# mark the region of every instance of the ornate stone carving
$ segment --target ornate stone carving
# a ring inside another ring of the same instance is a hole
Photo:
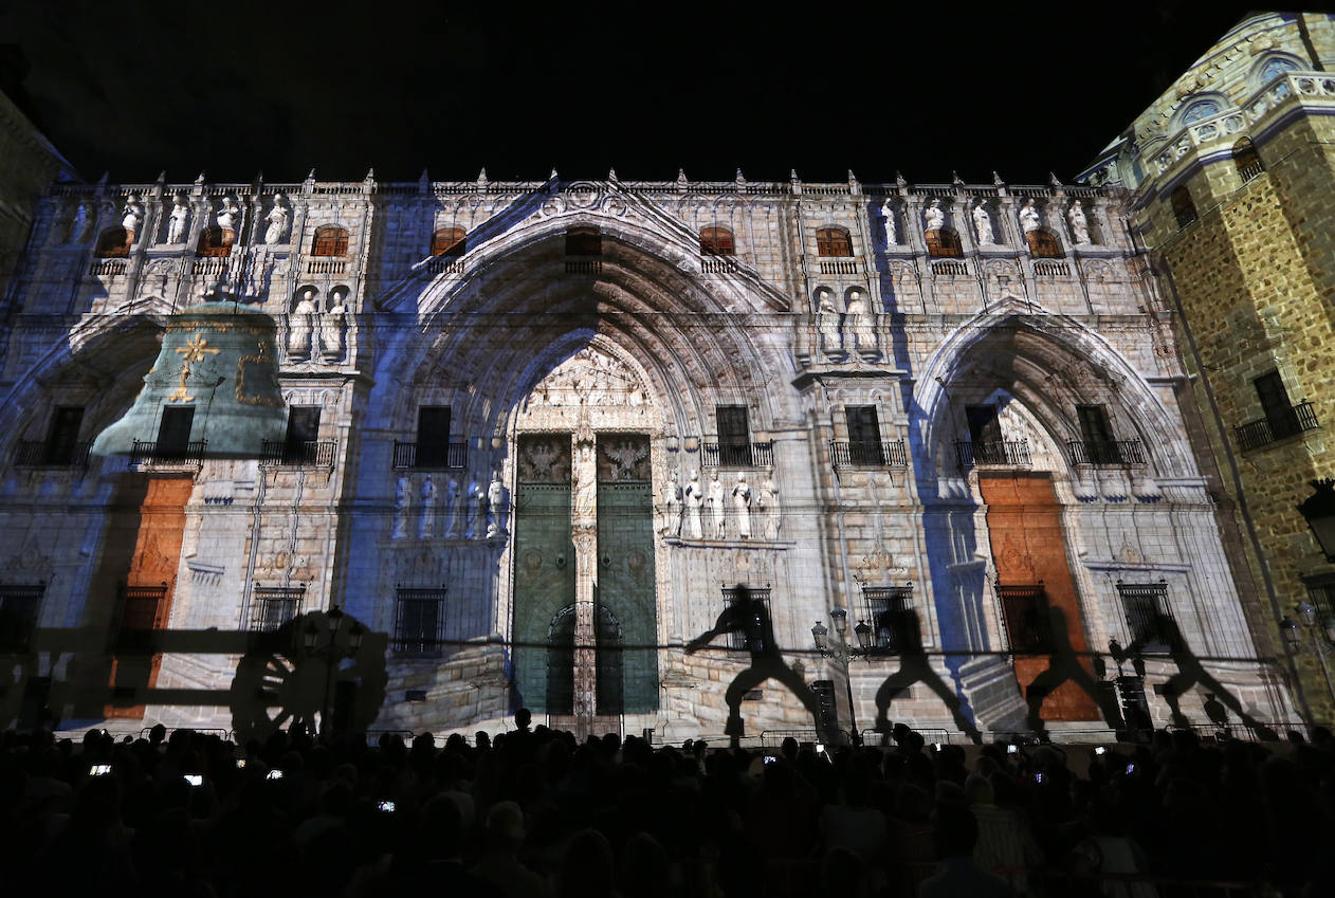
[[[894,208],[890,200],[887,199],[882,203],[881,210],[886,246],[893,246],[898,244],[898,239]]]
[[[698,471],[692,471],[687,485],[684,491],[684,500],[686,512],[685,519],[685,527],[688,537],[695,539],[703,539],[702,510],[705,501],[704,486],[700,483]]]
[[[602,466],[601,479],[621,481],[626,480],[650,480],[649,461],[649,447],[646,440],[602,440],[603,456],[606,463]]]
[[[678,470],[674,467],[670,473],[667,481],[664,486],[663,495],[664,518],[662,528],[663,533],[669,537],[679,537],[681,533],[683,504],[682,488],[679,481]]]
[[[74,211],[67,234],[66,243],[81,244],[87,240],[92,220],[92,210],[86,200],[80,200]]]
[[[434,535],[436,511],[436,488],[430,474],[427,474],[422,484],[420,491],[421,508],[419,518],[418,535],[419,539],[429,539]]]
[[[448,539],[458,538],[461,520],[464,516],[464,507],[467,498],[459,495],[460,486],[457,479],[452,478],[447,482],[445,501],[443,512],[444,518],[444,536]]]
[[[711,536],[716,539],[724,539],[726,535],[726,522],[725,489],[716,469],[712,475],[708,490],[708,501],[711,517]]]
[[[1087,217],[1084,213],[1080,199],[1076,199],[1072,203],[1067,216],[1074,242],[1078,245],[1090,245],[1091,241]]]
[[[648,394],[633,371],[620,360],[587,346],[556,368],[536,386],[529,398],[529,405],[558,407],[586,405],[592,407],[611,405],[626,405],[644,409],[649,403]]]
[[[138,193],[131,193],[128,197],[122,212],[122,226],[130,235],[129,240],[133,243],[134,237],[140,231],[145,215],[143,206]]]
[[[170,213],[167,240],[168,244],[178,245],[185,243],[189,230],[189,225],[191,214],[188,204],[188,199],[184,193],[176,193],[173,199],[173,207]]]
[[[816,290],[818,309],[818,327],[822,350],[828,355],[843,354],[843,336],[841,328],[841,315],[834,302],[834,294],[832,290],[822,287]]]
[[[267,226],[264,241],[266,245],[273,246],[285,243],[290,222],[290,214],[286,206],[285,197],[281,192],[274,196],[274,203],[266,218]]]
[[[767,474],[765,480],[761,485],[757,497],[757,507],[763,523],[763,535],[765,539],[772,541],[777,539],[781,526],[781,509],[778,489],[771,474]]]
[[[287,345],[289,357],[295,360],[310,359],[312,352],[312,339],[315,322],[315,317],[318,312],[314,288],[306,288],[302,292],[289,317],[289,327]]]
[[[392,539],[402,539],[406,537],[411,490],[411,483],[406,475],[400,475],[396,482],[395,497],[395,511],[392,534]]]
[[[874,325],[874,318],[870,313],[865,290],[854,288],[848,295],[845,325],[850,335],[845,344],[854,352],[864,354],[879,354],[878,339]]]
[[[941,207],[941,201],[938,199],[933,199],[924,211],[925,230],[929,231],[940,230],[945,226],[945,214]]]
[[[505,509],[505,504],[503,496],[504,488],[498,471],[494,469],[487,493],[487,528],[486,535],[488,539],[495,538],[503,532],[502,516]]]
[[[1022,231],[1026,234],[1038,229],[1042,226],[1041,216],[1035,205],[1034,200],[1031,198],[1026,200],[1018,215]]]
[[[747,483],[745,472],[739,472],[737,481],[732,491],[732,495],[739,539],[749,539],[751,535],[750,509],[752,497],[752,487]]]
[[[971,214],[973,219],[978,243],[981,246],[990,246],[995,245],[995,241],[991,217],[985,203],[980,200],[974,206]]]
[[[222,201],[221,207],[216,216],[216,222],[219,227],[235,232],[239,229],[242,215],[242,210],[235,197],[229,194]]]
[[[347,291],[332,292],[330,299],[330,307],[321,317],[319,335],[322,356],[325,361],[336,361],[342,359],[345,350],[346,308],[343,301]]]

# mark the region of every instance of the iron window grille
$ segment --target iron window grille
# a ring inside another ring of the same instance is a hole
[[[1116,585],[1126,615],[1132,643],[1144,653],[1168,653],[1175,649],[1180,638],[1168,601],[1167,583],[1163,579],[1156,583],[1130,584],[1119,580]]]
[[[894,653],[909,647],[902,644],[905,626],[913,611],[911,586],[883,587],[873,587],[863,586],[862,592],[867,624],[872,628],[871,652]]]
[[[1011,649],[1014,654],[1048,654],[1052,651],[1051,612],[1043,583],[1030,584],[998,585],[998,594],[1002,607],[1004,620]]]
[[[300,614],[306,590],[305,584],[294,587],[264,587],[256,586],[253,593],[249,625],[252,632],[274,632],[293,620]]]
[[[43,582],[33,585],[9,584],[0,585],[0,654],[14,654],[25,653],[29,650],[33,633],[35,629],[45,586]]]
[[[398,587],[396,591],[396,615],[393,648],[396,654],[423,657],[441,654],[443,638],[444,606],[447,588],[420,588]]]
[[[1309,601],[1317,608],[1318,621],[1335,615],[1335,575],[1325,575],[1307,580],[1306,584],[1309,596]]]
[[[756,612],[744,629],[731,631],[728,635],[730,649],[734,651],[759,653],[765,651],[765,618],[769,617],[771,605],[771,587],[748,587],[752,600],[758,604]],[[738,587],[723,587],[722,591],[725,609],[732,607],[738,601]]]

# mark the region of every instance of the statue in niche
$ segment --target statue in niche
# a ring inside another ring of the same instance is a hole
[[[322,354],[325,360],[330,361],[340,359],[344,353],[344,338],[346,323],[346,308],[343,303],[345,292],[335,292],[331,297],[331,306],[327,312],[321,316],[319,338]]]
[[[941,207],[941,201],[938,199],[933,199],[924,211],[924,215],[926,224],[926,230],[930,231],[942,229],[945,225],[945,214]]]
[[[466,514],[466,521],[464,539],[472,539],[478,536],[483,512],[483,508],[486,498],[481,486],[477,481],[469,481],[465,498]]]
[[[289,318],[288,350],[289,356],[295,359],[306,359],[310,357],[314,322],[314,317],[319,310],[315,302],[315,290],[307,287],[302,293]]]
[[[487,494],[487,501],[488,519],[486,535],[488,539],[494,538],[500,535],[502,531],[501,522],[502,513],[504,509],[503,492],[503,487],[498,470],[494,470]]]
[[[1088,221],[1080,200],[1075,199],[1068,212],[1068,220],[1074,241],[1078,245],[1091,245]]]
[[[684,497],[686,512],[686,531],[689,538],[696,539],[703,539],[702,510],[705,501],[704,488],[699,479],[698,471],[692,471],[687,485],[684,492]]]
[[[169,216],[169,222],[167,240],[168,244],[178,245],[186,242],[191,214],[185,194],[177,193],[173,199],[173,208]]]
[[[886,247],[898,244],[896,229],[895,214],[892,203],[888,199],[883,202],[881,210],[885,235]]]
[[[445,537],[450,539],[457,538],[461,519],[464,514],[463,506],[467,499],[461,500],[459,494],[459,481],[452,477],[447,484],[444,510],[445,522]]]
[[[575,459],[572,465],[573,489],[573,521],[588,523],[596,518],[596,489],[597,467],[593,442],[581,440],[576,444]]]
[[[742,539],[749,539],[751,535],[750,508],[752,496],[752,490],[746,479],[745,472],[739,472],[737,481],[732,491],[733,502],[737,521],[738,536]]]
[[[92,215],[90,207],[86,201],[81,200],[75,209],[67,236],[67,243],[80,244],[86,239],[91,223]]]
[[[864,291],[855,289],[848,294],[846,323],[851,333],[851,349],[855,352],[877,352],[877,337]]]
[[[435,521],[435,512],[436,488],[430,474],[427,474],[420,490],[421,510],[419,519],[418,534],[419,539],[429,539],[434,535]]]
[[[241,208],[234,197],[227,195],[222,202],[222,207],[216,216],[217,226],[235,233],[239,229],[242,213]]]
[[[818,328],[822,350],[827,354],[836,354],[842,351],[843,345],[843,339],[841,329],[841,316],[833,301],[833,292],[825,287],[817,290],[818,314]]]
[[[712,528],[711,536],[716,539],[726,539],[726,522],[725,491],[716,469],[712,475],[708,491],[708,502],[711,510]]]
[[[980,201],[975,204],[972,214],[979,246],[988,246],[995,245],[994,234],[990,215],[984,202]]]
[[[127,241],[133,243],[136,235],[138,234],[144,220],[144,208],[137,193],[131,193],[128,197],[122,213],[122,226],[128,233]]]
[[[1027,234],[1040,228],[1042,225],[1040,214],[1035,205],[1034,200],[1031,198],[1026,200],[1018,215],[1021,226],[1023,232]]]
[[[767,473],[766,478],[759,488],[757,499],[757,506],[763,517],[764,538],[773,541],[777,539],[781,525],[779,492],[771,473]]]
[[[410,502],[411,484],[406,475],[401,475],[396,482],[395,497],[395,514],[392,533],[392,539],[405,539]]]
[[[682,522],[682,492],[677,469],[673,468],[664,487],[664,516],[663,533],[669,537],[680,537]]]
[[[279,245],[285,242],[290,221],[290,213],[286,207],[285,198],[281,192],[274,196],[274,205],[266,217],[267,226],[264,241],[266,245],[272,246]]]

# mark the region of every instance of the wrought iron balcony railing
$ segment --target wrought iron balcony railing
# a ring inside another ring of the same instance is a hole
[[[166,464],[202,464],[207,445],[207,440],[189,442],[184,444],[134,440],[132,444],[130,459],[131,464],[168,463]]]
[[[1138,465],[1146,463],[1140,440],[1098,441],[1068,440],[1067,445],[1071,463],[1077,465],[1111,466],[1124,465]]]
[[[1031,464],[1031,454],[1027,439],[1018,441],[983,441],[979,442],[957,441],[955,445],[958,464],[963,468],[972,467],[976,465],[1026,466]]]
[[[15,457],[15,465],[22,467],[87,467],[91,442],[78,442],[64,446],[56,446],[44,441],[32,441],[24,440],[19,443]]]
[[[466,468],[468,456],[468,441],[441,443],[420,443],[395,441],[392,466],[396,469],[416,469],[420,470]]]
[[[1310,402],[1305,401],[1286,409],[1273,410],[1267,417],[1252,421],[1235,428],[1240,447],[1244,451],[1254,450],[1275,442],[1320,427]]]
[[[904,443],[901,439],[891,441],[830,441],[831,463],[836,467],[874,468],[889,467],[906,467],[907,457]]]
[[[754,442],[732,444],[706,443],[702,446],[703,465],[709,467],[732,468],[745,468],[768,467],[773,465],[773,442]]]
[[[280,441],[264,441],[261,457],[264,462],[271,465],[290,467],[332,467],[334,462],[335,440],[316,440],[312,441],[284,442]]]

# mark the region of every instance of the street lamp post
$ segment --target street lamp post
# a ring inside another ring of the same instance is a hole
[[[829,613],[838,637],[838,645],[832,645],[829,639],[829,630],[819,620],[810,628],[818,653],[832,659],[841,667],[844,675],[850,711],[851,739],[854,746],[861,746],[861,738],[856,719],[855,699],[851,684],[850,661],[858,655],[867,656],[870,648],[871,628],[865,621],[860,621],[854,629],[858,647],[851,647],[847,642],[847,611],[837,604]]]
[[[1335,692],[1327,659],[1327,643],[1335,643],[1335,616],[1327,615],[1319,617],[1317,608],[1311,602],[1304,600],[1295,607],[1299,623],[1287,617],[1280,623],[1286,643],[1295,654],[1301,648],[1301,640],[1299,622],[1308,632],[1323,673],[1328,692],[1335,697]]]
[[[319,630],[313,621],[308,623],[303,633],[303,647],[308,656],[320,658],[326,663],[326,673],[322,703],[319,736],[327,739],[332,730],[329,719],[330,695],[335,671],[342,660],[356,656],[362,644],[365,629],[357,622],[352,620],[345,647],[339,644],[338,639],[346,614],[335,604],[326,615],[327,629],[329,636],[327,644],[319,646]]]

